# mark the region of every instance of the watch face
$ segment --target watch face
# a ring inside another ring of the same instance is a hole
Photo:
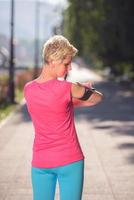
[[[95,88],[90,88],[94,91],[95,91]]]

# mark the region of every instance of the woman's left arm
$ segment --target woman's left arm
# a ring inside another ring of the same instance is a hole
[[[90,97],[88,101],[84,101],[77,98],[74,98],[73,96],[72,101],[74,106],[77,107],[84,106],[82,107],[88,106],[92,106],[97,104],[102,101],[103,97],[103,94],[96,90],[94,92]],[[85,86],[91,89],[92,88],[92,84],[91,81],[89,81],[85,83],[77,83],[77,84]]]

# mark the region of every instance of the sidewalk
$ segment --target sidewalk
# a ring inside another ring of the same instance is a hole
[[[85,174],[83,196],[83,200],[134,200],[134,192],[133,188],[134,182],[134,126],[134,119],[133,98],[132,94],[127,91],[123,91],[119,86],[113,83],[104,82],[97,79],[98,75],[96,78],[94,76],[95,85],[97,89],[104,93],[105,97],[104,101],[98,105],[88,108],[83,108],[75,109],[75,115],[76,127],[78,134],[79,140],[85,156]],[[30,171],[30,164],[32,152],[32,147],[34,132],[32,124],[27,112],[25,104],[24,104],[8,119],[9,120],[0,127],[0,200],[32,200],[32,195]],[[81,78],[81,73],[86,74],[84,79],[90,78],[92,72],[83,70],[78,71]],[[57,184],[56,193],[56,200],[59,200],[58,190],[58,186]]]

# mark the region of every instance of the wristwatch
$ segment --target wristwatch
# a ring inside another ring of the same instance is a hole
[[[86,88],[90,89],[94,91],[97,90],[93,87],[90,88],[86,86],[81,84],[82,83],[76,82],[78,85],[83,86]]]
[[[81,84],[78,82],[77,83],[77,84],[85,87],[85,91],[82,97],[78,99],[85,101],[88,100],[91,95],[95,92],[95,88],[91,87],[93,88],[90,88]]]

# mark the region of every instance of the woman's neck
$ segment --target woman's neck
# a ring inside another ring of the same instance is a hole
[[[37,81],[41,82],[47,81],[53,79],[57,79],[57,77],[53,72],[50,66],[46,65],[45,66],[44,65],[41,73],[37,79],[35,80],[39,80]]]

